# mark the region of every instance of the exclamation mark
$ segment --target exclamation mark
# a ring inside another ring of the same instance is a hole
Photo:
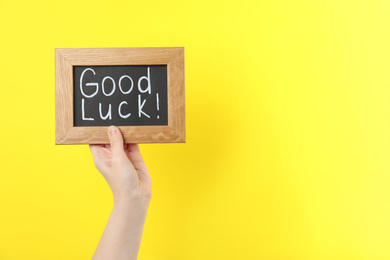
[[[157,111],[159,111],[159,97],[157,92],[156,94],[157,107]],[[157,119],[159,119],[159,115],[157,115]]]

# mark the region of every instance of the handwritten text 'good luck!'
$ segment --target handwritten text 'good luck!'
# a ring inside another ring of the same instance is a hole
[[[115,91],[120,91],[124,95],[129,95],[133,93],[137,90],[133,91],[134,85],[133,78],[128,75],[122,75],[117,82],[111,77],[109,76],[104,77],[101,83],[101,90],[104,95],[108,97],[113,95]],[[85,68],[81,74],[80,79],[80,89],[83,97],[81,101],[82,120],[87,121],[93,121],[94,117],[88,117],[85,112],[85,107],[88,100],[94,98],[98,93],[100,89],[99,82],[83,82],[83,78],[86,73],[92,73],[96,76],[96,72],[91,68]],[[143,111],[145,105],[147,100],[140,96],[145,93],[152,95],[152,89],[150,77],[150,66],[147,69],[147,75],[139,78],[136,82],[137,87],[139,94],[138,95],[137,110],[137,115],[139,118],[144,117],[151,118],[148,114]],[[114,109],[121,118],[126,119],[133,115],[129,111],[129,107],[134,108],[133,105],[124,100],[125,101],[120,102],[118,107]],[[108,104],[108,112],[103,113],[102,103],[99,103],[99,115],[102,120],[112,120],[112,104]],[[90,93],[92,90],[84,91],[84,87],[91,87],[95,88],[94,92],[88,95],[86,92]],[[159,97],[157,92],[156,95],[156,108],[159,112]],[[159,115],[157,115],[157,119],[159,119]],[[106,88],[110,90],[112,91],[107,91]],[[144,85],[144,89],[141,85]],[[146,81],[146,88],[145,86]]]

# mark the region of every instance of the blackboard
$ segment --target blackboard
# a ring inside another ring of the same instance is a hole
[[[55,101],[56,127],[55,144],[106,144],[110,142],[107,132],[110,125],[118,126],[122,133],[125,143],[186,143],[184,52],[184,47],[149,47],[145,48],[65,48],[55,49]]]
[[[78,127],[85,126],[108,126],[112,125],[119,126],[165,125],[168,125],[167,86],[167,65],[132,65],[130,66],[73,66],[74,92],[74,126]]]

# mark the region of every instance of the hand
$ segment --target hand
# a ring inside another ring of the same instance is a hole
[[[151,179],[148,170],[140,153],[138,144],[124,144],[122,133],[120,131],[117,127],[111,126],[108,130],[110,145],[90,145],[90,149],[93,156],[93,159],[96,167],[106,180],[112,191],[115,203],[120,200],[125,199],[138,199],[150,201],[151,197]]]
[[[141,155],[137,144],[128,144],[124,145],[123,136],[118,128],[111,126],[108,130],[110,145],[90,145],[90,149],[92,153],[94,161],[96,167],[107,181],[112,191],[114,198],[114,206],[98,246],[92,259],[97,260],[123,259],[130,260],[136,260],[140,244],[149,203],[151,196],[151,179],[149,173]]]

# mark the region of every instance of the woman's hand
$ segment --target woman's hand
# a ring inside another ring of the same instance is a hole
[[[122,135],[120,131],[117,127],[111,126],[108,130],[110,141],[110,145],[90,145],[90,149],[92,153],[94,162],[96,167],[106,180],[112,191],[115,203],[116,202],[123,199],[138,199],[151,200],[151,179],[148,170],[140,153],[138,144],[124,144]]]
[[[151,179],[149,173],[141,155],[137,144],[128,144],[124,145],[123,137],[119,129],[112,126],[108,130],[110,145],[90,145],[90,149],[92,153],[94,161],[96,167],[104,177],[108,183],[112,191],[114,198],[114,206],[98,246],[92,259],[95,260],[102,259],[106,260],[117,259],[136,260],[141,241],[145,221],[149,203],[151,196]]]

